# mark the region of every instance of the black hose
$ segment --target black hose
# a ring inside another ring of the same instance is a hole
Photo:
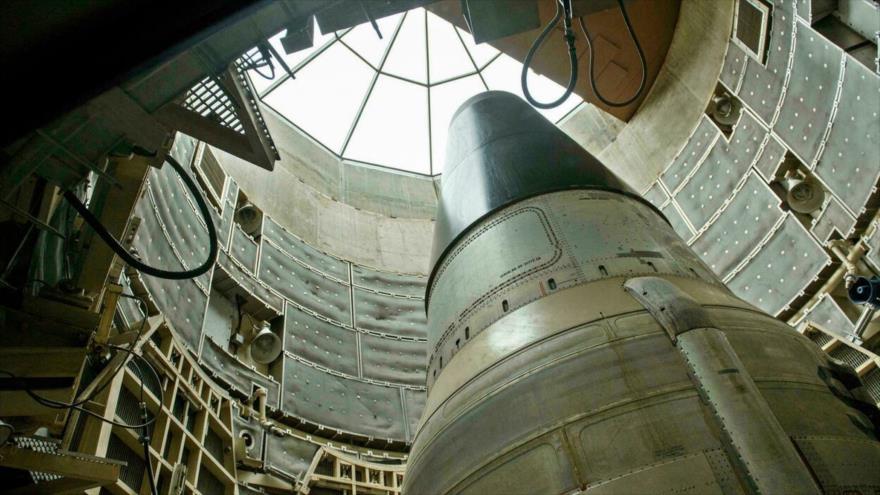
[[[204,198],[191,178],[184,169],[172,156],[168,155],[164,158],[178,174],[195,198],[196,203],[208,229],[209,241],[209,252],[206,260],[196,268],[182,271],[172,271],[156,268],[148,265],[137,259],[124,248],[79,199],[71,190],[64,191],[64,197],[111,249],[125,262],[142,273],[164,279],[179,280],[195,278],[207,272],[215,263],[218,253],[218,242],[216,229]]]
[[[76,410],[118,427],[130,429],[138,429],[147,428],[155,422],[155,417],[149,419],[138,425],[130,425],[113,421],[83,407],[82,404],[91,399],[107,386],[113,379],[108,379],[105,383],[82,400],[74,403],[66,403],[47,398],[36,393],[22,382],[24,390],[34,401],[46,407],[54,409],[65,409]],[[110,348],[127,353],[131,357],[141,361],[149,368],[157,383],[161,387],[161,379],[155,368],[142,356],[133,351],[133,345],[137,342],[143,328],[143,324],[136,337],[128,348],[109,344]],[[114,377],[126,364],[129,359],[125,358],[113,372]],[[15,374],[1,369],[0,373],[15,379],[19,378]],[[141,369],[135,364],[139,376]],[[144,381],[143,376],[141,380],[142,388]]]
[[[65,409],[76,410],[82,413],[87,414],[109,424],[123,428],[137,430],[155,423],[155,416],[143,424],[131,425],[114,421],[106,418],[86,408],[45,398],[36,393],[31,389],[26,386],[22,379],[21,383],[26,394],[36,402],[47,408],[56,409]],[[8,371],[0,370],[0,374],[4,374],[14,379],[19,379],[16,375]]]
[[[588,72],[590,85],[593,92],[597,98],[604,104],[611,107],[625,107],[636,101],[641,95],[645,88],[647,77],[647,65],[644,53],[635,33],[624,4],[624,0],[618,0],[619,7],[629,34],[637,50],[640,60],[642,76],[638,89],[632,97],[624,101],[616,102],[606,99],[600,92],[596,84],[594,69],[594,48],[589,34],[582,17],[578,18],[581,29],[585,37],[589,52],[589,67]]]
[[[523,65],[521,76],[521,84],[523,93],[526,99],[532,106],[542,109],[548,109],[556,107],[563,103],[573,92],[577,82],[578,63],[577,59],[574,34],[571,25],[570,11],[562,5],[564,0],[558,0],[556,6],[556,13],[554,17],[539,35],[530,48]],[[538,49],[542,46],[550,32],[554,29],[562,18],[564,22],[564,37],[568,46],[570,66],[570,76],[568,85],[561,97],[554,101],[547,103],[539,102],[533,98],[528,88],[527,76],[532,60]]]
[[[143,449],[146,466],[147,475],[149,480],[150,491],[151,495],[159,495],[155,483],[154,475],[149,448],[151,439],[149,425],[147,425],[148,415],[148,410],[144,398],[144,389],[145,377],[141,369],[136,360],[132,360],[132,364],[136,371],[140,381],[140,396],[139,396],[141,412],[141,419],[145,425],[140,439]],[[143,361],[151,368],[153,367],[145,360]]]
[[[42,396],[30,389],[26,391],[34,400],[43,405],[49,407],[75,409],[92,400],[108,386],[112,381],[112,379],[108,379],[100,386],[95,389],[83,399],[70,403],[65,403]],[[112,348],[126,352],[130,356],[140,357],[133,350],[134,346],[139,339],[147,324],[146,313],[147,308],[143,300],[134,296],[123,295],[123,297],[131,297],[138,300],[142,306],[144,311],[145,317],[141,324],[137,333],[128,348],[111,345]],[[128,364],[128,358],[122,360],[116,368],[110,375],[115,376]],[[0,374],[5,374],[15,378],[15,375],[6,371],[0,370]],[[155,369],[151,367],[155,376],[158,377]]]

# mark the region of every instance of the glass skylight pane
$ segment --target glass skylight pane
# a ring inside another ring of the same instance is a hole
[[[262,98],[266,103],[332,151],[348,159],[425,174],[441,174],[445,165],[449,121],[457,108],[469,97],[489,89],[507,90],[522,97],[520,83],[521,63],[485,43],[477,46],[468,32],[421,8],[377,20],[384,39],[379,39],[369,22],[344,32],[322,36],[316,28],[315,47],[285,57],[296,73],[296,80],[283,82]],[[563,87],[545,77],[530,72],[530,89],[539,101],[551,101],[563,93]],[[583,101],[574,94],[558,108],[540,111],[550,120],[557,122]],[[267,90],[272,83],[250,72],[257,90]],[[282,53],[278,34],[269,41]],[[278,66],[274,80],[285,77]],[[376,83],[371,91],[370,84],[375,77]]]
[[[428,38],[429,81],[433,83],[475,72],[476,69],[468,56],[463,44],[456,34],[453,25],[432,13],[427,12]]]
[[[350,48],[354,50],[377,70],[388,45],[392,39],[399,23],[404,15],[398,14],[377,20],[377,23],[384,38],[380,39],[370,23],[361,24],[342,36],[342,41]]]
[[[407,12],[399,33],[393,45],[383,68],[383,72],[422,83],[427,83],[427,66],[425,28],[425,10],[418,9]]]
[[[474,95],[487,90],[478,75],[472,75],[464,78],[430,87],[430,93],[432,145],[432,174],[442,173],[445,163],[447,145],[448,127],[453,114],[464,101]]]
[[[521,79],[522,64],[509,56],[502,54],[494,61],[489,64],[481,73],[490,89],[508,91],[522,97]],[[548,78],[537,74],[530,70],[528,80],[531,96],[540,102],[550,102],[560,97],[564,91],[564,88]],[[549,120],[555,123],[581,102],[582,100],[579,96],[573,93],[558,107],[547,110],[538,110]]]
[[[327,50],[304,67],[297,75],[296,79],[286,81],[264,98],[265,102],[334,152],[339,153],[346,136],[375,72],[342,44],[334,43]]]
[[[464,30],[456,27],[455,29],[457,30],[464,44],[479,69],[481,69],[497,55],[498,55],[499,51],[487,43],[476,44],[471,34]]]
[[[376,83],[344,156],[350,159],[388,166],[404,170],[426,174],[430,174],[428,135],[427,88],[387,76],[381,75]]]

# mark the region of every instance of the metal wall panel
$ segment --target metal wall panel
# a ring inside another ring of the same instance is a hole
[[[292,305],[288,305],[284,322],[285,328],[285,350],[313,363],[354,376],[358,376],[358,348],[356,331],[318,318]]]
[[[756,114],[767,125],[773,125],[782,94],[792,49],[792,35],[796,20],[790,9],[789,1],[777,1],[772,11],[771,27],[766,66],[749,57],[747,61],[746,69],[738,95]]]
[[[251,273],[255,273],[258,251],[258,244],[249,236],[236,224],[233,228],[231,244],[229,251],[233,258]]]
[[[748,57],[744,50],[736,43],[729,41],[726,53],[720,76],[720,81],[730,92],[735,94],[739,89],[742,82]]]
[[[238,186],[230,177],[227,182],[225,195],[221,202],[221,206],[222,214],[218,217],[212,213],[213,218],[215,218],[215,225],[217,229],[218,241],[221,250],[225,251],[229,249],[231,233],[231,228],[234,222],[233,219],[235,207],[235,202],[238,192]]]
[[[281,314],[283,306],[283,298],[271,290],[268,285],[249,274],[226,253],[221,252],[218,257],[216,271],[212,284],[227,295],[235,293],[245,292],[261,301],[276,314]]]
[[[856,327],[854,322],[843,311],[831,295],[822,293],[822,297],[816,305],[809,309],[803,319],[805,321],[812,321],[826,330],[843,336],[852,335]]]
[[[265,447],[266,454],[265,465],[268,470],[278,473],[290,479],[294,479],[301,482],[319,448],[318,445],[293,435],[268,434],[266,438]]]
[[[240,309],[232,299],[217,291],[212,291],[208,301],[203,330],[205,337],[216,342],[230,342],[233,332],[233,327],[240,324],[239,311]]]
[[[195,154],[195,151],[198,141],[190,136],[177,132],[174,137],[174,141],[170,150],[171,156],[186,168],[191,164]]]
[[[851,215],[848,212],[836,198],[830,197],[823,208],[811,229],[815,237],[824,243],[830,239],[834,231],[838,232],[841,238],[848,238],[855,227],[856,219]]]
[[[159,169],[151,168],[146,196],[151,201],[163,232],[179,260],[189,269],[200,265],[209,255],[209,246],[207,228],[200,213],[195,211],[188,198],[189,194],[185,186],[171,167],[166,165]],[[209,273],[195,279],[206,292],[210,279]]]
[[[785,157],[786,149],[773,135],[769,136],[754,165],[754,167],[762,176],[768,182],[772,181],[775,177]]]
[[[735,294],[772,315],[777,315],[789,305],[831,260],[827,254],[792,215],[787,215],[778,231],[774,232],[753,258],[737,273],[728,281],[728,286]]]
[[[843,338],[853,335],[855,324],[846,314],[832,297],[826,293],[821,298],[814,306],[809,309],[801,321],[807,321],[815,323],[825,329]]]
[[[761,143],[766,135],[766,131],[749,112],[744,111],[734,129],[729,142],[722,139],[718,140],[698,169],[675,196],[677,201],[683,212],[697,230],[701,229],[724,203],[754,161]]]
[[[165,316],[177,335],[194,352],[198,352],[203,322],[207,304],[207,294],[192,280],[168,280],[141,274],[141,280],[155,303]],[[135,215],[143,219],[131,245],[138,251],[142,260],[149,265],[171,270],[182,270],[183,268],[162,230],[162,226],[152,209],[149,199],[145,196],[135,205]]]
[[[722,278],[727,275],[741,262],[747,258],[749,253],[764,240],[782,216],[783,212],[779,206],[779,200],[769,187],[754,173],[750,173],[742,187],[735,195],[719,216],[695,241],[690,247],[709,265],[712,270]]]
[[[347,262],[322,252],[314,248],[286,230],[270,218],[265,216],[263,236],[290,255],[304,263],[326,274],[345,282],[349,282],[349,266]]]
[[[353,284],[380,292],[420,298],[424,298],[427,278],[423,276],[401,274],[390,272],[376,270],[359,265],[352,264]]]
[[[364,333],[361,337],[361,352],[364,378],[417,386],[425,386],[426,377],[427,345],[424,341],[403,340],[381,337]]]
[[[706,153],[719,137],[721,132],[708,116],[704,114],[685,145],[673,161],[661,175],[660,179],[670,192],[674,192],[701,162]]]
[[[354,296],[356,326],[362,329],[395,336],[422,339],[426,339],[426,328],[427,324],[423,300],[389,296],[361,289],[355,287]]]
[[[400,388],[375,384],[335,375],[322,371],[292,357],[286,357],[284,361],[284,384],[282,406],[284,412],[313,423],[348,432],[384,439],[403,441],[407,440],[405,430]]]
[[[694,232],[692,230],[687,224],[685,220],[677,208],[673,205],[673,201],[669,201],[661,210],[661,211],[670,223],[670,224],[676,232],[683,240],[688,241],[694,236]]]
[[[656,180],[651,186],[643,195],[643,197],[655,206],[659,208],[666,204],[669,199],[668,195],[661,185],[660,181]]]
[[[858,214],[862,211],[880,176],[880,101],[880,77],[852,58],[847,57],[843,83],[836,115],[822,154],[815,168],[815,173],[829,188],[853,213]]]
[[[224,382],[240,395],[247,397],[251,396],[253,385],[257,385],[267,390],[267,406],[276,410],[278,406],[279,384],[246,365],[224,350],[221,346],[210,339],[205,337],[200,362],[204,368],[216,378]]]
[[[858,442],[867,440],[865,433],[869,420],[855,409],[850,408],[833,396],[830,390],[812,386],[795,388],[787,386],[779,386],[778,379],[760,386],[761,391],[779,421],[792,438],[817,434],[850,439]],[[820,355],[827,366],[827,355],[810,345]],[[831,383],[832,390],[841,386]],[[826,379],[833,381],[827,375],[825,370]],[[848,454],[841,457],[848,458]]]
[[[839,79],[842,50],[819,34],[803,25],[799,25],[795,37],[796,42],[790,76],[778,120],[774,126],[774,131],[806,165],[812,166],[830,120]]]
[[[346,325],[351,325],[351,302],[350,287],[307,268],[272,243],[267,242],[264,235],[261,249],[259,277],[271,287],[288,299],[330,319]]]

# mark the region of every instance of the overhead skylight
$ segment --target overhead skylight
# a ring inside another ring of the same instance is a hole
[[[472,35],[422,8],[378,20],[381,40],[369,22],[334,34],[320,35],[317,28],[313,48],[282,56],[294,74],[293,80],[279,67],[248,72],[263,102],[281,114],[294,125],[335,154],[345,159],[427,175],[442,174],[445,159],[447,130],[453,112],[469,97],[488,90],[505,90],[521,95],[520,80],[522,64],[487,44],[475,44]],[[559,96],[565,89],[544,76],[530,73],[529,86],[536,99],[548,101]],[[551,121],[558,122],[583,101],[573,94],[559,107],[541,112]],[[277,53],[284,54],[280,41],[283,31],[270,40]]]

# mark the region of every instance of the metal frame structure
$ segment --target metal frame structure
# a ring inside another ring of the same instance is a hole
[[[475,75],[479,77],[486,91],[491,90],[482,73],[502,56],[503,52],[499,51],[482,65],[478,64],[462,38],[459,28],[453,26],[456,35],[473,68],[471,71],[438,81],[430,81],[430,62],[429,35],[427,11],[417,9],[404,12],[394,27],[390,40],[385,48],[378,64],[369,62],[345,37],[354,27],[335,34],[327,41],[297,64],[289,68],[290,72],[280,71],[281,75],[259,93],[259,97],[263,104],[273,110],[289,124],[341,160],[409,173],[419,176],[435,176],[434,147],[437,144],[432,142],[432,111],[431,88]],[[343,46],[374,71],[374,73],[340,149],[336,150],[327,145],[296,123],[293,118],[273,107],[266,99],[273,92],[300,72],[337,42]],[[427,89],[427,118],[429,174],[406,170],[380,163],[374,163],[347,157],[346,152],[378,80],[381,75],[419,86]],[[426,82],[422,82],[388,72],[384,68],[385,63],[395,44],[402,26],[408,17],[415,15],[423,15],[425,24],[424,30],[426,53],[425,63],[427,67]],[[579,109],[582,103],[579,103],[554,122],[559,124]],[[258,77],[253,70],[248,72],[251,78]]]

